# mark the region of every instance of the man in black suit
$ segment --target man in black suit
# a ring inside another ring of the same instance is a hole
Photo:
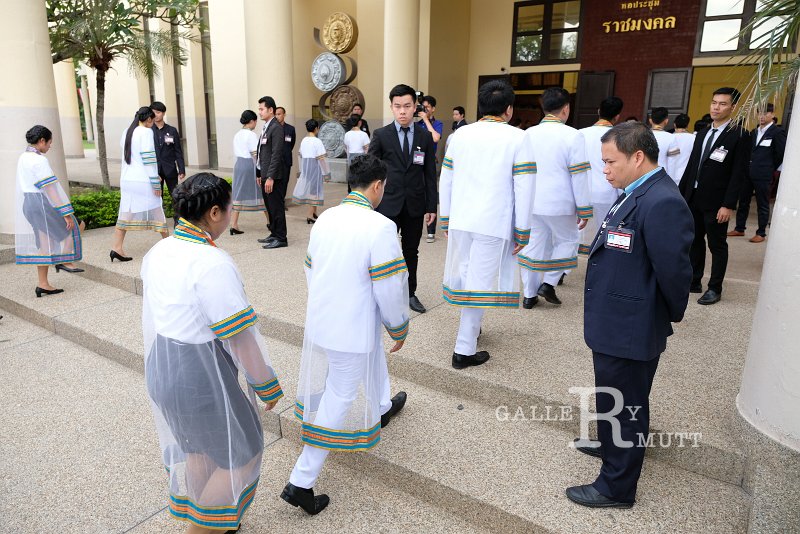
[[[371,135],[368,123],[363,117],[363,108],[361,104],[357,102],[353,106],[351,113],[357,115],[361,118],[361,125],[360,129],[366,133],[368,137]]]
[[[455,131],[460,127],[464,126],[468,123],[465,119],[465,109],[461,106],[457,106],[453,108],[453,119],[452,130]]]
[[[758,217],[758,228],[755,235],[748,241],[755,243],[760,243],[764,241],[766,236],[766,229],[769,219],[769,191],[775,172],[783,162],[787,136],[786,131],[774,124],[774,104],[767,104],[765,109],[759,112],[759,127],[751,131],[752,145],[749,168],[749,172],[746,176],[742,189],[737,212],[735,229],[727,233],[728,236],[744,236],[752,196],[755,191]]]
[[[374,131],[369,147],[369,153],[381,159],[388,167],[387,181],[383,199],[377,208],[378,212],[393,220],[401,234],[401,246],[408,270],[409,303],[410,309],[423,314],[426,310],[415,294],[417,283],[418,248],[424,226],[435,222],[438,199],[437,192],[434,143],[431,134],[413,121],[416,108],[416,93],[410,86],[402,84],[394,87],[389,94],[390,106],[395,120],[390,124]]]
[[[293,162],[293,151],[296,141],[295,127],[285,122],[286,110],[282,107],[277,107],[275,117],[282,126],[284,131],[284,142],[283,165],[282,169],[283,175],[279,183],[283,189],[278,193],[283,195],[284,199],[284,211],[285,209],[285,198],[287,191],[288,184],[291,174],[291,169]]]
[[[178,130],[174,127],[165,123],[164,117],[166,112],[166,106],[161,102],[157,101],[150,104],[155,116],[153,128],[158,171],[162,184],[166,183],[170,196],[178,183],[185,178],[185,166],[180,136]],[[174,218],[174,225],[177,225],[177,214]]]
[[[270,221],[269,227],[271,234],[266,238],[257,240],[264,244],[263,248],[268,249],[281,248],[288,246],[284,199],[287,185],[281,181],[287,178],[283,170],[284,164],[284,134],[283,127],[275,117],[276,105],[274,99],[269,96],[264,96],[258,100],[258,113],[265,122],[259,139],[256,176],[258,185],[263,188],[263,194]]]
[[[694,236],[691,213],[672,180],[658,164],[659,147],[654,135],[643,123],[626,122],[615,126],[603,135],[601,150],[606,178],[613,187],[624,191],[610,209],[590,248],[585,282],[584,305],[584,335],[586,343],[592,351],[595,376],[597,425],[599,448],[583,436],[574,443],[581,452],[602,458],[602,466],[595,483],[567,488],[568,499],[585,506],[630,508],[634,502],[649,435],[649,396],[659,359],[673,330],[670,323],[682,321],[687,304],[692,274],[689,252]]]
[[[705,265],[705,236],[712,256],[711,274],[707,290],[698,301],[699,304],[708,305],[717,303],[721,299],[722,287],[728,260],[727,228],[729,222],[735,210],[750,159],[750,134],[730,119],[741,94],[735,88],[723,87],[714,92],[710,108],[712,123],[704,130],[698,131],[690,158],[680,182],[679,187],[692,212],[695,228],[695,237],[691,250],[693,277],[690,292],[702,293],[702,281]]]

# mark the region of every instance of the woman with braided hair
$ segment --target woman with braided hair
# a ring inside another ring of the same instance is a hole
[[[169,236],[162,204],[162,185],[159,177],[152,126],[155,115],[151,107],[141,107],[136,113],[133,120],[121,140],[123,155],[120,183],[121,197],[113,244],[110,254],[111,261],[129,261],[133,258],[126,255],[123,248],[126,231],[153,230],[159,232],[165,238]]]
[[[173,236],[159,242],[144,257],[141,272],[143,283],[143,330],[145,346],[145,376],[169,481],[169,511],[176,518],[190,523],[186,533],[235,532],[254,495],[260,472],[263,447],[263,433],[256,407],[256,396],[271,410],[283,394],[269,359],[264,341],[256,325],[257,317],[244,291],[241,276],[231,256],[213,243],[229,226],[231,215],[231,186],[224,180],[210,173],[198,173],[179,184],[173,194],[175,209],[180,218]],[[243,391],[238,378],[240,371],[248,384]]]

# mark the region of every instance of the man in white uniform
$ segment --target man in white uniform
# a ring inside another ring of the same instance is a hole
[[[589,162],[584,159],[582,145],[576,141],[579,131],[565,124],[570,112],[569,94],[564,88],[548,88],[541,97],[542,108],[546,115],[540,124],[525,131],[526,150],[530,150],[536,164],[531,223],[531,242],[518,254],[518,262],[521,267],[524,292],[523,308],[531,309],[541,295],[548,303],[561,304],[555,292],[555,287],[564,271],[576,268],[579,230],[584,228],[593,214],[590,197],[587,172],[590,168]]]
[[[579,254],[588,255],[590,247],[602,221],[612,205],[622,192],[610,185],[603,170],[605,165],[602,159],[601,148],[602,144],[601,139],[619,120],[619,115],[623,107],[623,101],[615,96],[606,98],[602,101],[598,110],[599,120],[592,126],[579,130],[578,141],[583,146],[584,160],[588,161],[591,167],[588,174],[591,203],[596,217],[592,218],[581,232],[580,246],[578,250]]]
[[[382,334],[384,327],[395,342],[390,352],[396,352],[403,346],[409,325],[407,270],[396,236],[396,226],[392,221],[374,210],[383,196],[387,170],[385,164],[370,154],[355,157],[350,169],[349,181],[352,191],[340,205],[322,212],[312,230],[305,263],[308,291],[307,313],[295,415],[302,421],[302,440],[305,446],[280,497],[294,506],[300,506],[309,514],[319,513],[329,502],[326,495],[314,496],[313,489],[329,450],[362,451],[379,443],[381,430],[406,403],[406,392],[401,392],[390,399],[390,387]]]
[[[656,107],[651,110],[649,122],[659,147],[659,152],[658,165],[665,169],[668,169],[673,158],[677,157],[680,153],[680,148],[678,147],[673,134],[664,130],[669,122],[669,112],[667,108],[663,107]]]
[[[536,166],[530,157],[524,153],[523,132],[506,124],[513,114],[514,91],[506,81],[494,80],[481,86],[478,95],[481,120],[460,128],[445,153],[440,180],[440,222],[449,240],[443,285],[443,295],[446,302],[461,308],[461,319],[451,365],[457,369],[484,364],[489,358],[488,351],[477,352],[477,339],[480,333],[482,316],[486,308],[515,308],[519,306],[518,270],[514,256],[528,243],[530,232],[530,206],[532,181]]]
[[[674,118],[675,131],[674,136],[675,144],[680,151],[675,157],[668,158],[666,171],[677,185],[684,173],[690,157],[695,140],[695,135],[687,130],[691,118],[686,114],[680,114]]]

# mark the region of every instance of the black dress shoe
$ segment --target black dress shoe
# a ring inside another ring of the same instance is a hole
[[[467,367],[481,365],[485,363],[491,358],[487,351],[480,351],[471,356],[461,355],[454,352],[452,358],[452,367],[456,369],[463,369]]]
[[[58,272],[62,270],[69,273],[78,273],[85,272],[84,269],[80,268],[69,268],[62,264],[55,264],[55,271]]]
[[[414,294],[409,299],[409,305],[410,309],[416,312],[421,313],[425,313],[426,309],[424,306]]]
[[[329,503],[329,497],[325,495],[314,496],[313,489],[306,489],[295,486],[291,483],[287,483],[280,496],[284,500],[293,506],[302,508],[307,513],[311,515],[315,515],[325,509]]]
[[[526,309],[532,309],[538,302],[538,296],[533,296],[535,297],[529,297],[531,298],[525,297],[523,299],[523,308]]]
[[[549,303],[557,305],[563,304],[557,296],[555,290],[553,286],[547,283],[543,283],[538,290],[537,294],[545,299]]]
[[[575,449],[583,453],[593,457],[602,458],[601,445],[597,442],[593,442],[598,444],[594,446],[575,446]],[[575,438],[574,443],[580,442],[580,438]]]
[[[401,411],[405,404],[407,399],[407,395],[405,391],[401,391],[391,399],[391,408],[385,413],[381,417],[381,428],[386,427],[391,419],[393,417],[400,411]]]
[[[703,292],[702,285],[701,283],[692,283],[690,286],[690,293],[701,293]]]
[[[561,286],[562,285],[563,285],[566,274],[567,273],[562,273],[562,274],[559,280],[557,285]]]
[[[230,235],[240,235],[244,233],[244,231],[242,231],[236,228],[231,227],[230,230]]]
[[[272,236],[267,236],[269,237],[257,239],[257,242],[264,244],[268,243],[272,241],[276,240],[276,238]]]
[[[43,295],[50,295],[59,294],[64,292],[64,289],[58,289],[48,290],[37,286],[35,289],[35,293],[37,298],[43,297],[41,296]]]
[[[288,246],[288,242],[276,239],[272,239],[274,240],[268,242],[264,245],[261,247],[265,249],[270,249],[283,248]]]
[[[566,496],[572,501],[583,506],[594,508],[631,508],[634,503],[628,503],[611,500],[601,494],[591,485],[583,485],[581,486],[570,487],[566,489]]]
[[[702,305],[709,305],[717,303],[721,300],[721,294],[709,288],[697,302]]]

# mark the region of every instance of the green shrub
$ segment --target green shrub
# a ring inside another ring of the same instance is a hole
[[[74,196],[71,200],[76,217],[84,221],[87,229],[101,228],[115,225],[117,220],[120,201],[120,190],[101,189],[95,191]],[[171,219],[173,215],[172,199],[165,186],[163,193],[163,205],[166,219]]]

